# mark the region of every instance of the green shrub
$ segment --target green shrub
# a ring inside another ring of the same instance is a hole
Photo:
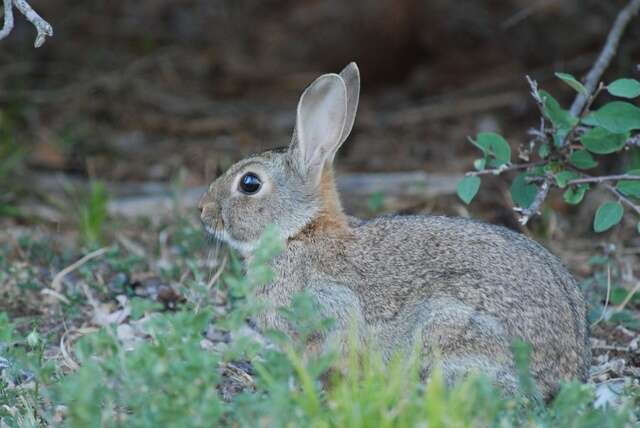
[[[512,156],[509,144],[502,136],[494,133],[484,132],[469,140],[483,155],[473,163],[476,171],[468,173],[458,185],[458,195],[467,205],[471,202],[481,187],[481,175],[498,175],[507,171],[518,171],[518,175],[512,180],[511,195],[515,210],[521,213],[521,220],[523,224],[539,212],[550,188],[557,188],[563,191],[564,202],[571,205],[580,204],[593,185],[601,184],[610,194],[613,199],[602,202],[594,215],[593,228],[594,232],[605,232],[622,221],[625,207],[638,215],[640,209],[640,108],[628,101],[640,96],[640,82],[633,79],[619,79],[605,86],[601,84],[593,94],[587,94],[585,87],[572,76],[563,72],[555,75],[580,94],[588,97],[588,101],[578,116],[565,109],[551,94],[538,89],[536,82],[529,80],[534,98],[542,114],[539,128],[531,130],[532,140],[519,152],[519,158],[527,162],[511,163]],[[626,160],[626,168],[613,174],[595,174],[590,172],[599,165],[598,158],[612,154]],[[596,110],[592,110],[593,104],[605,90],[613,97],[625,99],[607,102]]]

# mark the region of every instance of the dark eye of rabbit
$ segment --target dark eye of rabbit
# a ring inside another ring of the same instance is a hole
[[[255,194],[260,188],[262,183],[259,177],[255,173],[248,172],[242,176],[239,183],[239,187],[242,192],[246,194]]]

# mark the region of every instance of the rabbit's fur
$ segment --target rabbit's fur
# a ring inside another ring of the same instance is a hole
[[[359,71],[353,62],[339,74],[322,75],[305,90],[299,102],[293,139],[288,149],[270,151],[239,161],[212,184],[200,203],[203,223],[208,231],[250,258],[258,239],[268,224],[276,224],[286,240],[284,252],[271,262],[278,279],[258,290],[259,298],[271,307],[257,318],[259,327],[286,330],[291,328],[275,308],[288,305],[295,293],[305,290],[315,297],[322,314],[335,319],[334,328],[308,345],[311,353],[331,343],[341,343],[354,322],[360,341],[376,344],[386,359],[397,352],[409,352],[420,341],[425,376],[438,355],[447,381],[451,382],[474,369],[494,377],[497,384],[512,393],[518,390],[511,345],[516,338],[531,344],[530,368],[542,397],[551,398],[562,380],[587,378],[590,356],[584,299],[574,279],[557,258],[529,238],[502,227],[466,219],[437,216],[392,216],[363,221],[344,215],[334,182],[332,166],[333,157],[352,129],[358,102]],[[258,192],[250,195],[240,192],[239,181],[249,171],[263,182]]]

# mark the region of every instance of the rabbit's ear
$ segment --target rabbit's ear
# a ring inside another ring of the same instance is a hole
[[[343,80],[338,74],[325,74],[316,79],[303,93],[298,103],[295,133],[291,153],[295,158],[300,168],[300,172],[314,181],[318,182],[324,165],[327,160],[332,159],[333,155],[340,145],[347,116],[347,90]]]
[[[347,113],[345,125],[340,139],[342,144],[348,137],[353,127],[358,107],[360,87],[360,74],[356,62],[351,62],[339,73],[345,83],[347,91]]]

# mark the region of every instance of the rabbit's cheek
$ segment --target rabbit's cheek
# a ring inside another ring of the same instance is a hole
[[[247,200],[237,199],[232,199],[227,207],[222,210],[222,218],[225,225],[225,229],[229,236],[233,239],[240,242],[247,242],[255,240],[254,234],[255,236],[254,228],[256,228],[256,224],[254,223],[256,216],[248,205]]]

